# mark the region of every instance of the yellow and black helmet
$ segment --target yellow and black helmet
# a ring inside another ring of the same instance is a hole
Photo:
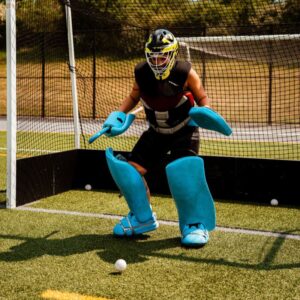
[[[151,33],[148,40],[145,45],[145,53],[147,61],[155,76],[159,80],[164,80],[169,76],[170,72],[174,66],[178,52],[178,42],[173,34],[169,31],[165,29],[158,29]]]

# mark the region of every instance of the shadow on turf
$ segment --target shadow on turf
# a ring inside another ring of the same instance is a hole
[[[7,239],[20,241],[20,244],[12,247],[7,252],[0,252],[0,261],[11,262],[21,261],[33,259],[46,255],[59,256],[66,256],[83,253],[91,251],[97,251],[97,255],[103,260],[110,263],[114,263],[117,259],[121,257],[129,264],[147,261],[149,256],[197,263],[205,263],[215,265],[221,265],[247,269],[264,270],[272,270],[300,268],[300,258],[298,263],[274,264],[275,258],[285,240],[284,238],[278,237],[273,243],[267,254],[263,257],[261,262],[255,264],[231,261],[222,258],[218,259],[201,258],[201,250],[184,250],[190,256],[186,256],[184,252],[178,255],[173,254],[163,253],[162,250],[176,248],[180,247],[180,238],[172,238],[161,240],[154,240],[148,241],[149,236],[145,235],[138,238],[130,239],[126,238],[124,239],[116,238],[112,235],[80,235],[61,239],[49,238],[59,231],[54,231],[46,236],[39,238],[14,235],[6,235],[0,234],[0,239]],[[189,251],[195,251],[196,257],[191,257]],[[113,272],[111,275],[117,275]]]
[[[0,190],[0,209],[6,208],[6,190]]]

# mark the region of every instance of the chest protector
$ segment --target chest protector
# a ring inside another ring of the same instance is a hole
[[[168,78],[164,80],[157,80],[148,64],[146,62],[138,64],[135,69],[135,78],[140,90],[142,102],[144,106],[146,117],[151,127],[156,131],[163,134],[171,134],[186,126],[190,120],[189,111],[194,105],[194,100],[192,94],[188,91],[184,89],[184,85],[187,79],[188,74],[191,68],[191,64],[187,62],[183,62],[177,61]]]

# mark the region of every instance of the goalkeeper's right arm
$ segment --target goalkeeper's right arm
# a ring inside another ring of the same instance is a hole
[[[130,93],[123,101],[119,108],[119,111],[124,112],[126,113],[130,111],[137,105],[140,100],[140,92],[138,84],[135,81],[134,84]]]
[[[131,91],[131,92],[123,101],[118,110],[111,113],[106,120],[103,125],[103,129],[106,128],[108,129],[104,135],[111,137],[121,134],[127,130],[135,119],[135,115],[131,114],[126,114],[130,111],[137,105],[140,100],[140,94],[139,87],[135,81]]]
[[[92,143],[102,135],[105,134],[106,136],[113,137],[121,134],[127,130],[135,119],[135,113],[129,114],[127,113],[132,110],[138,103],[140,100],[140,93],[139,88],[136,82],[135,82],[132,88],[131,92],[123,101],[118,111],[112,112],[105,121],[101,130],[96,133],[89,139],[89,143]]]

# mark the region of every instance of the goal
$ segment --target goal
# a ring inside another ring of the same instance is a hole
[[[122,100],[130,91],[134,78],[134,66],[144,59],[143,46],[148,33],[155,28],[169,28],[180,41],[179,59],[189,60],[198,73],[207,92],[212,101],[212,108],[221,113],[233,128],[233,136],[224,137],[215,132],[200,129],[201,137],[200,155],[213,165],[211,178],[221,180],[223,170],[218,169],[227,158],[235,164],[246,161],[261,166],[267,159],[276,165],[286,162],[293,168],[298,165],[300,158],[300,92],[299,87],[300,65],[300,35],[295,24],[283,24],[276,26],[257,24],[257,20],[250,19],[248,24],[235,23],[240,9],[229,1],[152,1],[150,5],[144,1],[116,1],[102,0],[89,2],[77,0],[6,0],[7,46],[7,207],[11,208],[37,199],[73,188],[81,188],[85,180],[84,176],[102,176],[103,183],[107,175],[102,152],[109,146],[118,151],[129,152],[140,135],[147,127],[144,112],[139,113],[134,123],[124,135],[111,139],[104,136],[92,144],[88,144],[89,137],[101,128],[103,122],[110,112],[118,108]],[[258,16],[275,9],[279,15],[285,11],[284,3],[272,3],[252,0],[252,5]],[[238,172],[233,175],[232,181],[243,180]],[[108,180],[101,188],[112,188],[112,183]],[[246,189],[243,184],[236,184],[236,189]],[[89,167],[81,159],[91,159]],[[213,21],[213,16],[218,16],[220,22]],[[234,195],[241,196],[240,190]],[[99,164],[94,163],[100,157]],[[220,190],[225,187],[220,184]]]

